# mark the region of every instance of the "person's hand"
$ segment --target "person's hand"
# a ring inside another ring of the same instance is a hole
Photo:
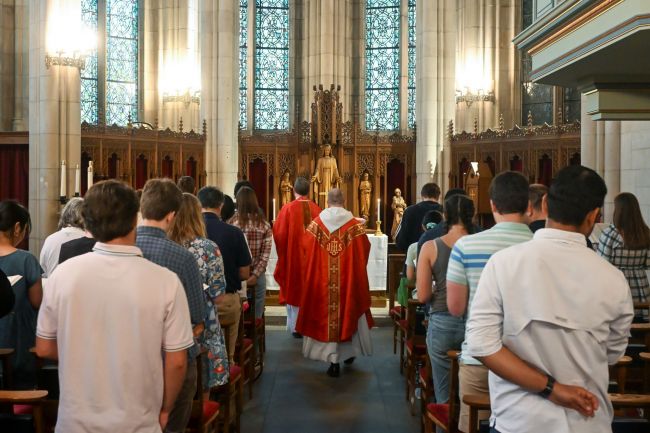
[[[164,410],[161,410],[159,416],[159,423],[161,427],[161,430],[164,431],[168,422],[169,414],[170,413]]]
[[[575,410],[584,416],[593,417],[599,406],[596,396],[582,387],[568,385],[564,385],[559,383],[555,383],[553,390],[549,398],[549,400],[558,405]]]
[[[251,287],[256,285],[257,281],[257,277],[253,275],[251,275],[246,281],[248,286]]]
[[[194,337],[198,337],[202,334],[205,329],[205,326],[203,322],[199,324],[198,324],[193,327],[193,335]]]

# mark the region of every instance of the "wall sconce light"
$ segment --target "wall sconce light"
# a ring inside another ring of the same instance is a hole
[[[81,55],[76,52],[71,56],[73,57],[63,55],[63,52],[59,52],[55,55],[51,55],[47,54],[45,59],[45,63],[47,70],[52,66],[68,66],[77,67],[81,72],[85,67],[86,59],[86,55]]]
[[[163,103],[172,102],[179,102],[184,103],[186,109],[191,103],[195,103],[200,106],[200,91],[196,91],[192,92],[188,89],[182,94],[166,94],[168,93],[163,94]]]
[[[456,90],[456,103],[465,102],[468,108],[475,102],[495,102],[495,96],[493,91],[486,91],[482,89],[477,89],[476,94],[468,88],[465,88],[461,90]]]

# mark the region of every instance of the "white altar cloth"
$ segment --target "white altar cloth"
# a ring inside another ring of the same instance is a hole
[[[368,235],[371,246],[367,268],[370,288],[371,291],[386,291],[387,265],[388,238],[387,235],[378,236],[372,235]],[[277,260],[277,252],[273,241],[269,260],[265,274],[267,286],[267,290],[278,291],[279,287],[273,276]]]

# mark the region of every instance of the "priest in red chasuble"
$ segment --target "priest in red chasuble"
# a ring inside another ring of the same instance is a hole
[[[321,210],[315,203],[308,198],[310,187],[309,181],[302,177],[297,177],[294,183],[294,194],[295,200],[282,207],[273,225],[273,235],[278,256],[278,260],[274,273],[274,277],[280,287],[279,302],[286,305],[287,311],[287,328],[298,339],[301,335],[295,332],[295,326],[300,302],[305,283],[304,275],[307,259],[303,241],[306,229],[315,217],[317,217]]]
[[[305,238],[308,260],[304,275],[305,283],[296,329],[300,333],[305,337],[303,343],[303,356],[312,359],[331,363],[327,373],[334,378],[340,375],[340,360],[350,365],[358,355],[371,355],[372,349],[369,330],[373,324],[370,310],[371,302],[367,272],[366,268],[370,250],[370,243],[366,235],[364,226],[348,211],[343,207],[344,201],[343,193],[338,189],[332,189],[328,194],[328,207],[308,226]]]

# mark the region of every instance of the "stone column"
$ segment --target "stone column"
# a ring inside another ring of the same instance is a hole
[[[28,130],[29,104],[29,25],[29,15],[28,0],[15,0],[14,25],[15,34],[14,43],[15,58],[14,63],[14,113],[12,121],[12,129],[15,131],[21,131]]]
[[[460,130],[473,131],[474,119],[478,120],[480,130],[498,127],[499,113],[504,115],[504,124],[510,127],[516,119],[515,114],[520,112],[518,62],[518,55],[511,42],[519,30],[518,21],[519,1],[508,0],[496,2],[492,0],[459,0],[458,5],[458,28],[463,30],[458,35],[456,83],[458,87],[480,88],[493,91],[495,95],[495,102],[476,102],[468,106],[464,103],[457,105],[456,127]]]
[[[218,187],[227,194],[232,194],[238,171],[238,123],[239,117],[238,90],[239,86],[238,78],[239,0],[223,0],[218,2],[205,1],[200,2],[200,24],[199,31],[201,59],[201,78],[202,88],[201,117],[207,121],[206,169],[207,173],[207,183]]]
[[[608,191],[605,201],[604,210],[604,222],[611,222],[613,217],[614,205],[614,199],[621,191],[621,121],[606,121],[604,127],[605,144],[604,149],[604,178]]]
[[[297,64],[296,73],[297,83],[295,100],[300,102],[300,119],[310,121],[310,108],[313,98],[313,86],[322,84],[325,89],[329,89],[330,84],[341,85],[340,97],[343,107],[343,121],[349,120],[353,109],[353,70],[360,68],[361,26],[358,17],[358,9],[364,6],[357,0],[304,0],[304,2],[292,2],[296,9],[294,22],[301,27],[296,34],[296,54]]]
[[[201,127],[198,102],[194,102],[190,99],[179,101],[164,100],[166,96],[191,98],[200,88],[199,50],[198,31],[199,9],[198,0],[178,0],[174,2],[165,2],[159,6],[158,59],[158,101],[160,126],[164,128],[168,127],[174,130],[178,128],[179,119],[183,118],[184,130],[193,129],[198,132]]]
[[[417,91],[416,114],[417,134],[416,155],[417,191],[427,182],[436,181],[444,189],[448,187],[449,160],[450,154],[446,136],[446,126],[450,120],[454,120],[455,106],[454,78],[455,80],[456,0],[436,0],[434,1],[418,1],[417,6],[417,59],[416,85]]]
[[[44,239],[55,230],[58,222],[60,186],[60,162],[65,159],[67,166],[67,197],[74,195],[75,166],[80,163],[80,75],[77,67],[53,65],[46,69],[45,62],[46,54],[54,53],[63,49],[74,51],[75,47],[56,46],[55,41],[65,34],[73,36],[63,39],[63,44],[72,43],[80,37],[74,31],[80,24],[80,0],[30,0],[30,7],[29,112],[30,119],[29,144],[29,206],[33,227],[30,237],[30,250],[38,255]]]
[[[14,91],[15,87],[14,76],[14,69],[15,57],[14,53],[15,23],[15,8],[13,0],[0,0],[0,131],[6,131],[11,130],[11,122],[14,111]]]
[[[581,164],[592,169],[596,169],[596,122],[592,120],[590,115],[587,114],[585,110],[586,104],[586,97],[583,93],[581,97]]]
[[[605,154],[605,121],[596,122],[596,162],[595,167],[591,167],[601,176],[604,176],[605,160],[604,162]]]
[[[158,66],[159,48],[160,18],[162,3],[158,0],[144,0],[144,13],[143,43],[143,61],[144,65],[143,72],[143,109],[144,117],[142,120],[154,124],[157,120],[160,125],[159,112],[160,99],[159,92],[159,73]]]

